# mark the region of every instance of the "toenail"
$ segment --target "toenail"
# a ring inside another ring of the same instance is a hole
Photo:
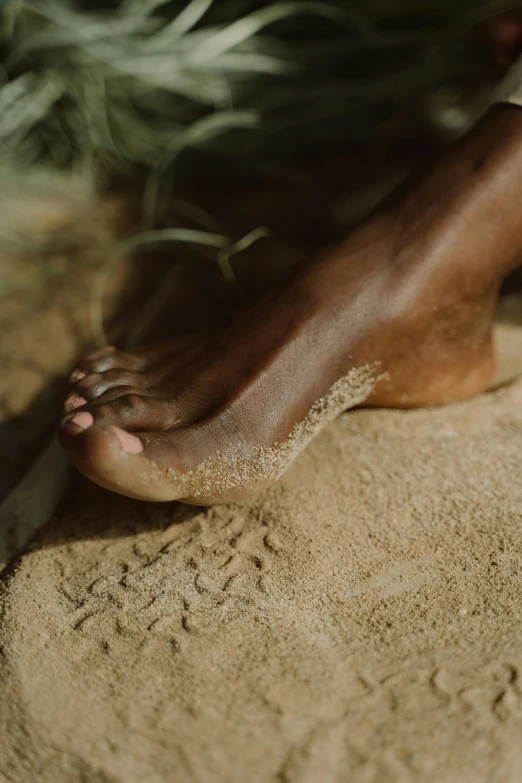
[[[87,411],[83,411],[78,413],[71,417],[68,421],[78,427],[82,430],[86,429],[92,425],[94,421],[93,415]]]
[[[69,402],[69,408],[71,409],[75,409],[82,406],[83,405],[87,402],[85,398],[81,397],[73,397]]]
[[[143,450],[143,444],[137,437],[116,426],[111,426],[112,429],[116,435],[124,452],[134,454],[141,453]]]
[[[71,375],[69,379],[71,381],[70,382],[74,383],[86,377],[87,373],[83,371],[79,370],[75,370]]]

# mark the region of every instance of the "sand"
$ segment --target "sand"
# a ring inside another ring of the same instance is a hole
[[[333,384],[325,395],[314,403],[305,418],[294,426],[285,440],[268,446],[255,445],[246,449],[244,443],[233,443],[204,460],[193,470],[183,473],[177,470],[155,466],[151,473],[152,480],[159,476],[161,480],[171,482],[178,493],[176,496],[197,504],[209,503],[214,504],[217,497],[222,502],[238,499],[237,490],[244,496],[244,489],[266,487],[278,480],[297,457],[324,427],[345,411],[363,403],[372,395],[378,381],[385,378],[388,374],[379,372],[380,361],[352,368],[348,373]]]
[[[60,511],[3,577],[0,589],[0,780],[32,783],[424,783],[519,783],[522,775],[522,379],[508,382],[472,401],[431,410],[403,411],[355,410],[342,415],[319,435],[275,486],[247,502],[205,509],[174,504],[148,504],[120,498],[78,479]],[[503,378],[520,373],[522,327],[503,326]]]

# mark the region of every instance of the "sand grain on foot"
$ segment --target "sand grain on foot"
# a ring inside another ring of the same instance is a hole
[[[160,466],[154,466],[154,471],[163,478],[167,477],[183,499],[201,503],[212,503],[216,497],[227,499],[238,490],[264,487],[276,481],[284,474],[288,467],[322,429],[344,411],[363,403],[370,397],[378,381],[386,376],[378,372],[380,362],[354,367],[344,376],[334,383],[325,395],[314,403],[306,417],[294,426],[286,440],[267,446],[256,445],[246,448],[244,443],[231,445],[207,458],[193,470],[184,473],[170,468],[164,469]]]

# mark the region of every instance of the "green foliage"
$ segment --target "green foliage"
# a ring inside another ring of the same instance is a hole
[[[421,3],[374,0],[347,2],[252,2],[248,0],[123,0],[119,3],[64,0],[12,0],[2,13],[0,112],[0,144],[20,161],[30,163],[45,161],[59,168],[89,164],[97,171],[132,177],[153,174],[148,193],[152,200],[162,177],[188,146],[225,158],[227,166],[254,167],[287,159],[298,153],[348,139],[365,145],[378,123],[381,139],[392,140],[405,131],[406,124],[417,121],[429,95],[443,84],[473,93],[487,78],[483,53],[472,31],[481,20],[511,5],[482,0],[425,0]]]
[[[53,191],[57,178],[49,172],[72,172],[87,189],[122,179],[143,186],[144,229],[162,225],[158,198],[168,189],[169,204],[180,168],[197,176],[211,169],[220,173],[264,171],[294,163],[300,154],[326,150],[339,143],[382,152],[400,139],[414,138],[428,124],[444,126],[452,132],[463,129],[488,88],[490,65],[475,30],[482,20],[522,3],[485,0],[350,0],[81,0],[10,0],[0,6],[0,169],[2,173],[0,250],[13,257],[34,258],[45,276],[58,252],[41,241],[35,242],[8,217],[16,201],[11,183],[23,180],[31,198]],[[212,252],[226,279],[236,284],[229,258],[243,247],[223,235]],[[59,257],[71,257],[83,240],[62,231]],[[191,224],[213,231],[207,220],[198,219],[195,208],[184,205],[192,214]],[[174,240],[205,246],[179,229]],[[98,292],[95,319],[101,336],[101,296]],[[254,231],[245,243],[263,235]]]

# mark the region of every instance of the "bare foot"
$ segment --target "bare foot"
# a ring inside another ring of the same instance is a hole
[[[176,499],[203,504],[228,502],[275,481],[325,423],[348,407],[358,404],[403,407],[440,404],[469,397],[487,388],[493,372],[491,321],[500,281],[514,265],[522,240],[519,206],[522,195],[522,111],[504,106],[495,107],[474,131],[425,176],[358,229],[342,245],[320,257],[283,290],[268,297],[220,335],[188,338],[148,350],[125,353],[109,347],[86,358],[75,372],[59,436],[79,469],[96,483],[127,496],[163,502]]]

